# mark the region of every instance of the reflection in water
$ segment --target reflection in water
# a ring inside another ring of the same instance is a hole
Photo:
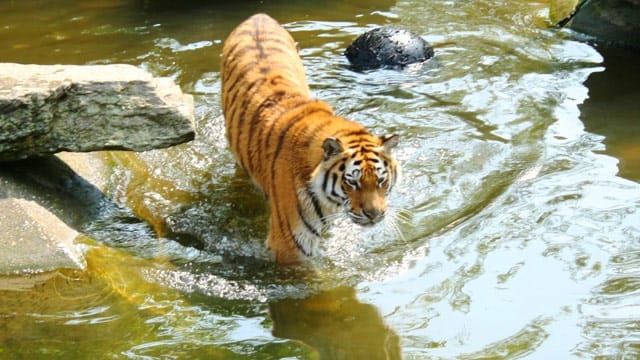
[[[102,358],[109,352],[122,352],[132,346],[130,342],[143,343],[151,341],[149,334],[144,330],[146,320],[163,316],[173,311],[180,296],[177,292],[158,287],[140,277],[140,269],[150,265],[158,267],[157,263],[137,258],[107,247],[96,247],[86,253],[87,267],[84,271],[74,270],[62,270],[47,274],[48,278],[35,280],[31,288],[25,288],[20,291],[0,289],[0,359],[46,359],[63,358],[67,359]],[[156,301],[152,306],[146,306],[149,293],[153,293]],[[90,347],[77,345],[79,343],[91,343]],[[105,341],[105,337],[109,337],[111,341]]]
[[[640,181],[640,126],[640,72],[634,70],[640,60],[640,51],[608,48],[599,49],[604,57],[604,72],[592,74],[585,84],[589,89],[589,98],[581,107],[581,117],[588,130],[606,136],[604,142],[607,147],[605,152],[619,159],[619,175],[636,181]]]
[[[401,359],[399,336],[385,324],[377,309],[372,305],[363,303],[357,300],[355,290],[349,287],[341,287],[328,291],[322,292],[305,299],[287,299],[270,303],[269,308],[271,317],[273,321],[273,334],[278,337],[299,340],[312,347],[318,352],[319,358],[324,360],[335,359],[360,359],[379,360]]]

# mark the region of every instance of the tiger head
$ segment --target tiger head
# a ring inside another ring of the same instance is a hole
[[[315,178],[317,183],[316,188],[320,187],[321,196],[337,207],[343,207],[350,219],[360,225],[373,225],[383,220],[387,210],[387,201],[386,197],[398,179],[398,165],[390,152],[398,143],[399,139],[397,135],[378,137],[368,135],[352,139],[347,138],[342,141],[334,137],[325,138],[322,146],[324,154],[323,159],[317,170]]]

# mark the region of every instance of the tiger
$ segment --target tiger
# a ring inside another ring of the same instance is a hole
[[[345,212],[352,221],[363,226],[370,226],[383,220],[387,211],[387,196],[396,183],[399,175],[399,165],[390,152],[399,142],[399,135],[376,136],[367,131],[363,125],[335,114],[331,106],[326,102],[312,98],[294,38],[276,20],[265,14],[255,14],[240,24],[229,35],[223,45],[221,64],[221,99],[228,143],[238,165],[264,193],[269,205],[269,232],[266,243],[278,264],[298,263],[317,254],[321,240],[328,230],[332,216]]]

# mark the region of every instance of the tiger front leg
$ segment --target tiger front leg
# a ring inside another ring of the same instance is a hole
[[[299,249],[294,238],[294,235],[291,230],[283,226],[283,221],[274,210],[272,205],[269,234],[267,241],[267,246],[270,250],[275,258],[276,262],[281,265],[294,264],[299,262],[305,259],[305,256]]]
[[[293,249],[293,250],[286,248],[278,248],[273,250],[273,257],[276,263],[280,265],[294,265],[299,263],[306,258],[300,254],[297,250]]]

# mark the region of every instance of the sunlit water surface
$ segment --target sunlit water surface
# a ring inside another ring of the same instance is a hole
[[[0,289],[0,358],[179,358],[422,359],[426,358],[499,359],[639,358],[640,354],[640,189],[632,155],[612,153],[626,163],[627,179],[618,176],[618,159],[608,155],[606,131],[586,131],[582,111],[597,119],[597,104],[590,103],[586,79],[605,70],[601,54],[569,33],[549,27],[545,2],[496,0],[452,1],[328,1],[315,5],[304,1],[224,4],[129,1],[68,1],[7,2],[0,5],[1,61],[32,63],[132,63],[160,76],[173,77],[196,101],[196,141],[170,149],[137,154],[113,152],[103,155],[110,169],[106,194],[115,204],[81,227],[88,266],[86,271],[60,271],[22,291]],[[224,38],[237,23],[258,10],[278,18],[297,40],[314,95],[332,104],[338,113],[354,118],[378,134],[397,133],[403,138],[396,155],[403,167],[403,180],[392,198],[392,216],[374,229],[363,229],[338,219],[320,257],[305,266],[279,269],[271,263],[263,245],[268,217],[264,200],[248,179],[236,170],[226,142],[220,106],[219,56]],[[399,25],[416,32],[435,45],[436,57],[422,66],[399,71],[352,72],[341,52],[358,34],[385,23]],[[639,115],[621,106],[619,121],[632,129]],[[637,147],[637,137],[621,134],[614,145]],[[14,289],[24,278],[4,278]]]

